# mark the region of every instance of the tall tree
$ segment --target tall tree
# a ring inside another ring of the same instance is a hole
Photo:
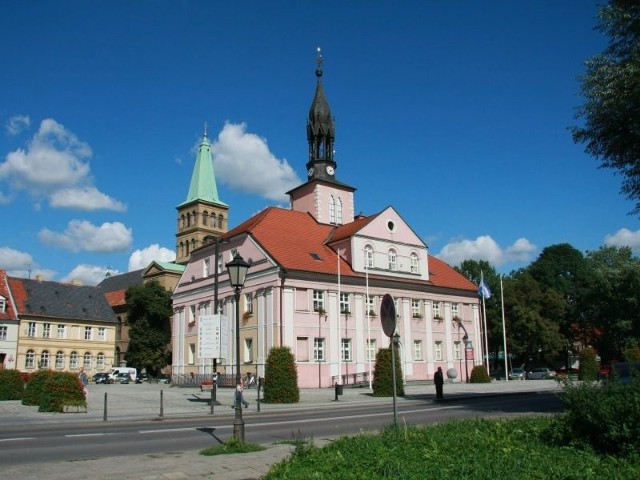
[[[598,13],[599,23],[597,29],[609,37],[608,46],[602,53],[593,57],[586,62],[586,73],[580,77],[581,86],[580,90],[585,99],[584,104],[577,110],[577,118],[584,120],[584,125],[571,127],[574,142],[586,144],[586,152],[600,160],[602,168],[610,168],[623,175],[621,192],[636,204],[633,213],[640,214],[640,3],[636,0],[610,0],[608,4],[601,7]]]
[[[592,333],[590,344],[594,346],[602,358],[603,363],[608,363],[613,360],[622,360],[624,350],[640,345],[640,259],[633,256],[630,248],[607,246],[591,252],[587,252],[586,259],[592,281],[590,288],[585,290],[582,303],[588,313],[586,317]]]
[[[163,367],[170,363],[170,354],[169,349],[171,334],[170,320],[172,312],[171,293],[166,290],[156,281],[152,281],[129,287],[125,295],[126,302],[129,306],[129,313],[128,320],[130,327],[129,335],[130,340],[126,358],[128,363],[140,369],[145,368],[153,375],[157,375]]]

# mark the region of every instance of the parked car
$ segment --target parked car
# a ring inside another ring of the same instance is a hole
[[[138,374],[135,381],[136,384],[140,384],[145,382],[149,382],[149,379],[148,374],[144,373],[140,373],[142,374]]]
[[[93,378],[94,383],[97,384],[107,384],[108,382],[108,374],[106,373],[96,373]]]
[[[127,373],[118,373],[115,377],[114,381],[115,383],[126,384],[130,383],[131,378],[129,374]]]
[[[158,383],[168,384],[171,382],[171,378],[169,375],[165,374],[160,374],[157,379]]]
[[[614,363],[612,366],[610,376],[613,380],[618,382],[623,385],[628,385],[634,378],[639,379],[640,377],[640,362],[622,362],[618,363]]]
[[[556,377],[556,372],[548,368],[535,368],[527,374],[527,378],[531,380],[540,379],[548,379]]]
[[[509,380],[525,380],[526,376],[526,371],[522,368],[513,368],[509,374]]]

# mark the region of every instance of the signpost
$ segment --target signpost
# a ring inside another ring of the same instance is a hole
[[[228,320],[226,316],[218,314],[213,315],[203,315],[199,317],[198,334],[198,357],[202,359],[215,359],[225,357],[228,350],[229,341],[228,330]]]
[[[391,295],[385,294],[382,299],[380,310],[380,314],[383,331],[391,340],[392,368],[393,400],[393,410],[394,426],[397,426],[396,384],[395,350],[396,344],[396,327],[397,319],[394,299]]]

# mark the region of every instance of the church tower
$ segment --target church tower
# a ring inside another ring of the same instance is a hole
[[[323,61],[322,56],[318,47],[316,75],[317,80],[315,94],[309,112],[307,123],[307,138],[309,146],[309,156],[306,166],[308,178],[306,183],[288,192],[293,210],[309,212],[320,223],[339,225],[352,222],[354,218],[354,188],[338,181],[336,177],[337,165],[334,156],[335,125],[328,102],[325,96],[322,81],[323,71],[322,67]]]
[[[205,125],[205,132],[199,147],[186,201],[177,206],[178,217],[177,221],[176,264],[188,264],[191,252],[226,232],[228,228],[228,205],[219,200],[216,183],[210,146]]]

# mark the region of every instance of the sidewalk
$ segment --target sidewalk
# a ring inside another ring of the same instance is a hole
[[[126,480],[140,479],[147,480],[197,478],[236,480],[258,479],[268,471],[271,466],[290,455],[294,448],[289,444],[266,445],[266,450],[245,455],[222,455],[210,457],[199,455],[198,451],[176,451],[159,456],[149,455],[91,459],[82,461],[4,468],[3,477],[15,479],[39,479],[46,475],[49,480],[110,479]],[[0,428],[13,430],[22,425],[66,423],[109,422],[132,420],[149,420],[161,418],[202,417],[210,418],[210,392],[202,392],[196,387],[172,387],[168,385],[146,384],[145,385],[89,385],[88,412],[59,414],[37,412],[37,407],[26,407],[17,402],[0,402]],[[444,384],[445,400],[483,395],[500,395],[524,392],[558,390],[558,384],[552,380],[534,381],[494,381],[489,384]],[[260,404],[261,412],[298,408],[336,408],[335,389],[302,389],[300,403],[292,405]],[[368,388],[345,388],[343,395],[338,397],[338,403],[351,405],[371,402],[390,403],[390,398],[373,398]],[[399,403],[413,401],[435,401],[435,387],[431,384],[405,385],[405,398],[398,398]],[[216,398],[220,405],[214,405],[214,416],[232,418],[234,413],[232,408],[233,388],[221,388],[216,391]],[[256,390],[246,390],[244,397],[250,404],[246,413],[257,416]],[[106,401],[106,422],[104,422]]]

